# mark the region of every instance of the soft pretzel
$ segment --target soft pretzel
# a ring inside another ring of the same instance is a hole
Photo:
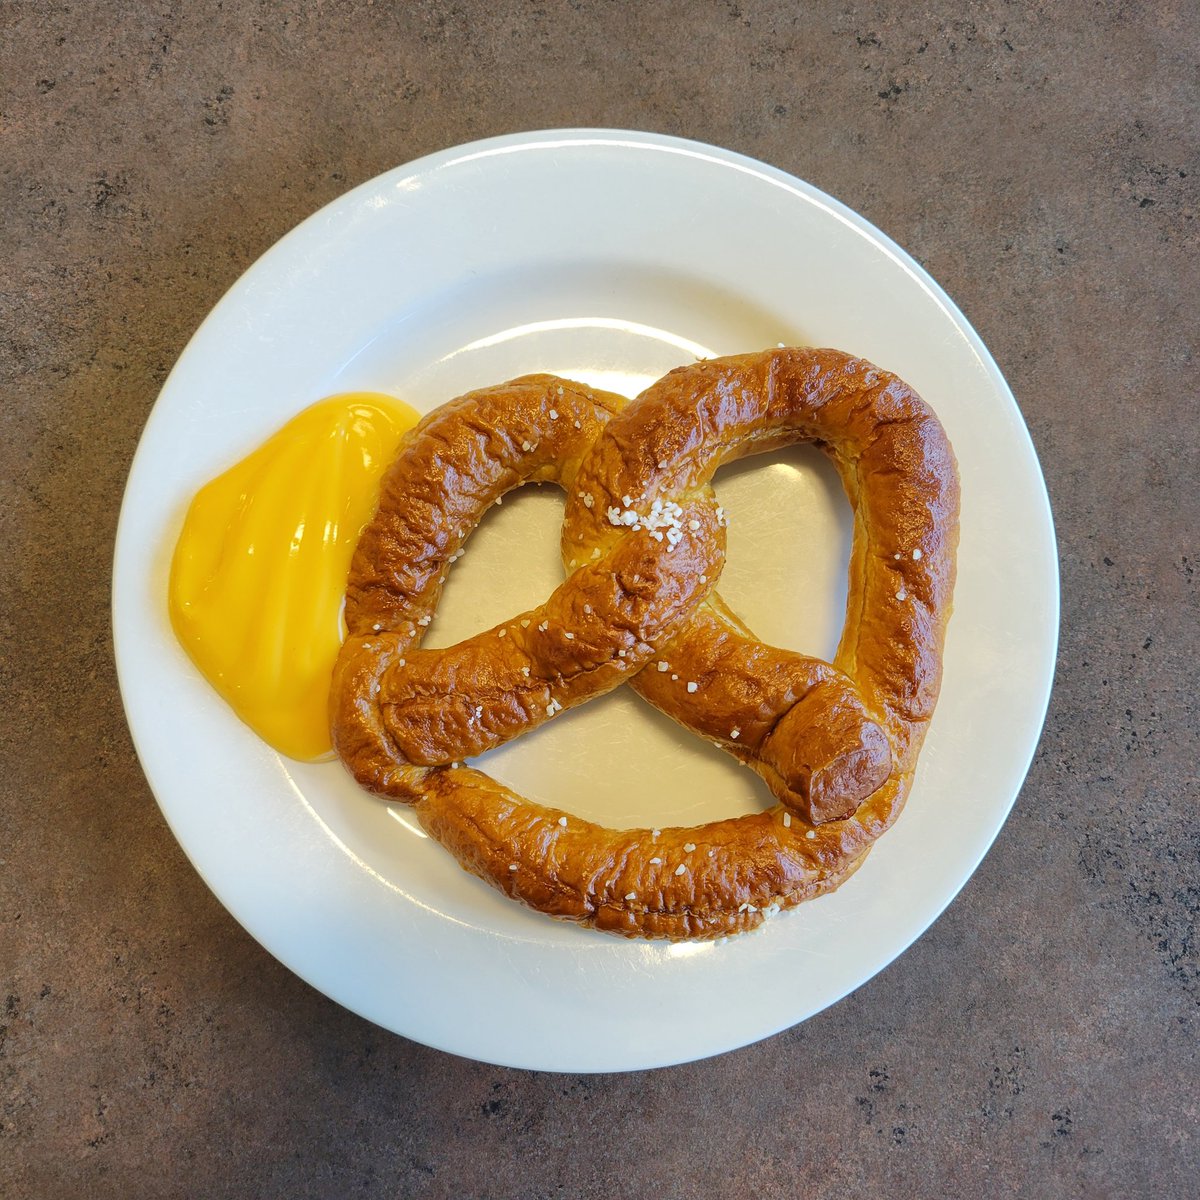
[[[958,492],[952,452],[937,419],[908,386],[886,372],[836,351],[782,350],[694,364],[670,373],[631,403],[544,375],[471,394],[431,414],[411,435],[385,480],[378,513],[359,543],[347,597],[348,629],[332,692],[334,744],[357,779],[374,792],[414,804],[426,828],[470,869],[514,897],[551,914],[634,936],[710,937],[754,926],[767,914],[839,885],[900,811],[940,683],[940,656],[953,581]],[[459,762],[627,679],[653,704],[758,769],[783,803],[768,812],[688,829],[614,831],[526,800]],[[707,485],[719,464],[799,439],[820,443],[837,463],[855,511],[847,623],[834,665],[761,645],[712,591],[724,556],[723,517]],[[449,565],[485,508],[526,479],[555,480],[568,490],[562,549],[569,576],[545,605],[442,652],[416,649]]]

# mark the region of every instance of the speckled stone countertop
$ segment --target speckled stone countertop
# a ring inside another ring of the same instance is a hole
[[[1200,998],[1196,668],[1200,543],[1196,368],[1200,9],[1188,4],[814,4],[413,3],[14,3],[0,7],[2,494],[0,805],[0,1194],[6,1197],[854,1197],[1185,1197],[1196,1196]],[[1056,517],[1064,593],[1058,677],[1044,734],[1020,800],[991,853],[954,905],[912,949],[858,992],[803,1025],[734,1054],[657,1072],[606,1076],[541,1075],[465,1062],[386,1033],[330,1002],[275,962],[214,900],[168,831],[139,769],[121,713],[109,629],[110,564],[121,492],[140,431],[169,368],[202,318],[239,274],[291,226],[352,185],[431,150],[502,132],[568,125],[644,128],[720,144],[791,170],[858,209],[922,261],[973,321],[1011,382],[1042,460]]]

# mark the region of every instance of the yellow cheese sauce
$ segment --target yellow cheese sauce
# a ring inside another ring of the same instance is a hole
[[[276,750],[298,760],[314,761],[331,755],[327,709],[332,668],[344,635],[342,608],[351,558],[360,533],[376,507],[380,477],[419,414],[388,395],[349,392],[322,400],[296,416],[250,455],[204,486],[190,504],[171,564],[168,607],[175,634],[197,666],[243,721]]]

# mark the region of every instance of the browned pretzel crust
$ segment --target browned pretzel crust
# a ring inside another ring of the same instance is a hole
[[[364,787],[414,804],[426,828],[471,870],[510,895],[550,914],[633,936],[712,937],[755,926],[768,914],[837,886],[899,813],[937,694],[954,571],[959,489],[951,449],[935,416],[902,380],[840,352],[789,349],[704,362],[673,371],[631,403],[544,375],[465,396],[430,415],[407,440],[385,481],[379,510],[354,556],[347,602],[348,637],[335,674],[331,711],[337,751]],[[476,770],[456,764],[628,679],[653,704],[757,769],[783,803],[770,811],[689,829],[614,831],[523,799]],[[818,442],[835,460],[855,510],[847,622],[834,666],[757,643],[712,590],[724,559],[723,517],[707,485],[719,465],[743,455],[801,440]],[[568,577],[544,605],[443,652],[416,650],[448,567],[487,506],[527,479],[555,480],[569,493],[562,542]]]

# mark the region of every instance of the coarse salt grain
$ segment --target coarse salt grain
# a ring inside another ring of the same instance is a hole
[[[519,622],[522,628],[528,628],[531,623],[529,619],[523,619]]]
[[[683,864],[679,864],[673,873],[678,877],[686,872],[686,866]]]
[[[683,850],[689,853],[695,851],[696,847],[695,843],[688,842],[684,844]]]
[[[527,441],[522,441],[522,449],[526,452],[531,451],[532,447],[531,443]]]
[[[635,892],[632,892],[625,894],[624,899],[628,901],[634,901],[637,897]]]
[[[695,682],[687,682],[687,689],[688,693],[695,693],[698,689],[698,684]]]
[[[515,872],[519,869],[519,865],[516,863],[510,863],[508,869],[511,872]]]
[[[914,561],[920,560],[923,556],[921,548],[915,548],[912,552],[912,557]]]
[[[575,635],[571,632],[567,631],[565,634],[565,638],[568,640],[574,640]]]
[[[906,600],[908,595],[907,591],[903,588],[902,588],[896,592],[896,598],[898,601],[902,601]]]
[[[417,624],[420,626],[424,627],[429,625],[431,621],[431,617],[429,615],[425,615],[418,619]]]
[[[668,465],[667,460],[659,460],[658,465],[659,469],[666,469]]]
[[[783,824],[785,828],[791,827],[791,817],[790,813],[786,812],[783,815]]]
[[[551,420],[557,420],[559,416],[558,412],[553,408],[549,410],[549,416]]]
[[[501,628],[498,632],[498,637],[502,638],[507,635],[507,631],[505,628]]]
[[[737,740],[740,735],[740,729],[735,727],[730,733],[730,738],[733,740]]]
[[[530,669],[527,665],[520,668],[524,677],[529,677],[530,673]]]
[[[805,835],[806,839],[811,840],[815,840],[817,835],[815,830],[808,830]]]
[[[650,864],[660,865],[662,861],[660,857],[653,857],[648,860]]]
[[[562,827],[566,827],[568,823],[566,816],[563,816],[558,819],[558,824]]]
[[[665,661],[659,661],[657,664],[657,668],[660,673],[664,673],[669,670],[669,664]]]

